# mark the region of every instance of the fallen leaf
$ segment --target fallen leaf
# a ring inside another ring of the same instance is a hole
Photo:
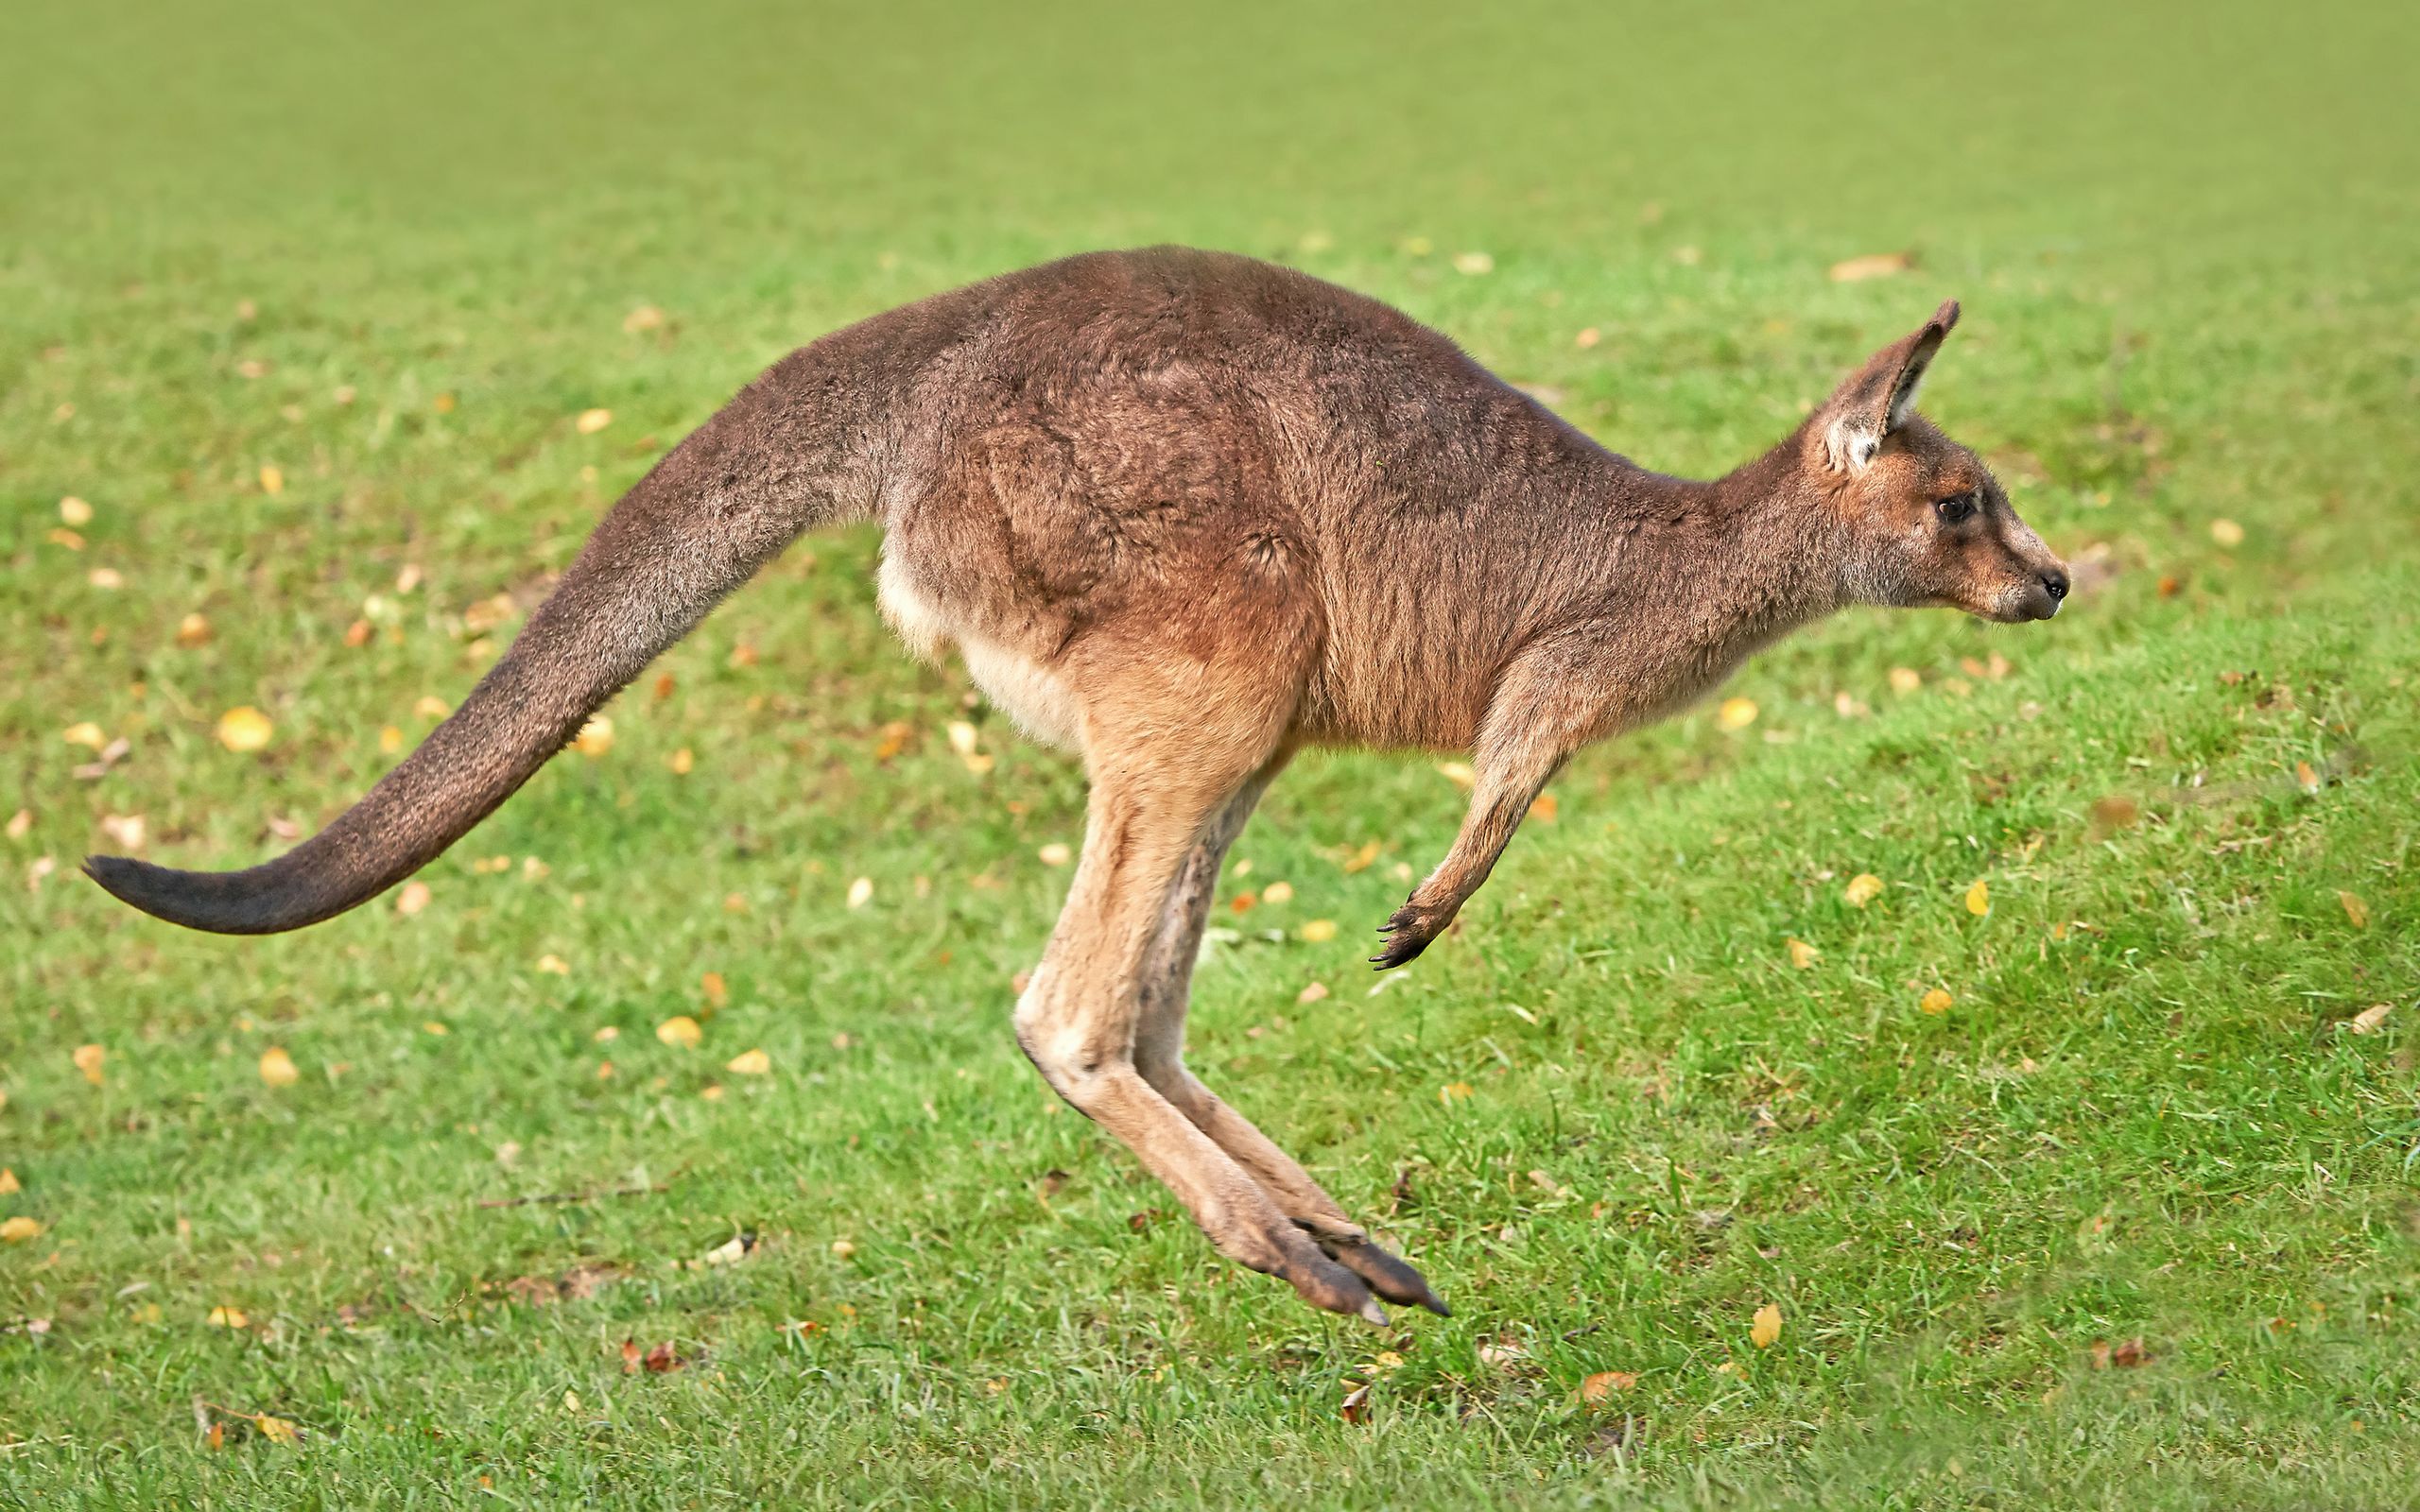
[[[449,1026],[441,1021],[424,1021],[421,1027],[424,1032],[433,1037],[444,1037],[450,1034]]]
[[[659,1040],[666,1045],[683,1048],[695,1048],[702,1040],[701,1028],[695,1019],[686,1015],[676,1015],[665,1021],[656,1027],[655,1034]]]
[[[2095,801],[2090,812],[2094,826],[2105,831],[2117,831],[2132,828],[2139,818],[2139,808],[2134,799],[2123,795],[2108,795]]]
[[[1967,912],[1976,917],[1986,917],[1992,909],[1987,880],[1977,880],[1964,894],[1964,905]]]
[[[5,834],[12,841],[24,838],[32,826],[33,816],[30,809],[21,808],[9,818],[5,827]]]
[[[285,478],[281,468],[273,464],[263,464],[257,472],[261,489],[266,493],[272,496],[282,494],[285,485]]]
[[[1751,699],[1736,696],[1724,700],[1719,707],[1717,713],[1717,724],[1722,730],[1733,731],[1744,729],[1755,721],[1759,713],[1757,705]]]
[[[11,1195],[22,1192],[22,1186],[12,1168],[0,1167],[0,1195]]]
[[[1531,818],[1544,823],[1555,823],[1559,816],[1559,798],[1550,792],[1539,795],[1529,807],[1528,816]]]
[[[752,1231],[743,1231],[703,1255],[695,1264],[704,1266],[720,1266],[735,1263],[746,1258],[757,1246],[757,1236]]]
[[[395,912],[405,917],[410,917],[424,910],[431,901],[431,889],[424,883],[414,879],[405,885],[398,893],[395,904]]]
[[[863,907],[873,899],[874,887],[870,878],[860,876],[851,882],[846,896],[846,907],[854,911]]]
[[[626,334],[636,334],[662,328],[666,322],[666,314],[660,307],[644,303],[633,308],[623,319],[622,328]]]
[[[2393,1010],[2393,1005],[2389,1003],[2379,1003],[2367,1007],[2345,1022],[2345,1028],[2354,1035],[2367,1035],[2377,1032]]]
[[[1450,262],[1457,271],[1467,276],[1479,276],[1493,271],[1495,266],[1494,259],[1489,253],[1482,251],[1466,251],[1454,254]]]
[[[249,1317],[241,1309],[229,1305],[223,1304],[212,1307],[205,1321],[210,1326],[239,1330],[247,1328],[249,1324]]]
[[[268,1415],[253,1415],[251,1419],[261,1435],[269,1442],[292,1446],[300,1441],[300,1432],[296,1424],[289,1420]]]
[[[44,1227],[40,1220],[25,1215],[16,1215],[0,1222],[0,1242],[22,1243],[40,1236],[44,1230]]]
[[[1275,881],[1264,887],[1260,895],[1262,902],[1272,905],[1281,904],[1290,902],[1294,895],[1294,890],[1288,882]]]
[[[139,850],[145,847],[148,827],[143,816],[106,815],[100,821],[101,830],[117,845],[128,851]]]
[[[444,719],[450,713],[450,707],[442,700],[433,696],[423,696],[414,705],[415,716],[433,719]]]
[[[91,1085],[99,1086],[105,1082],[104,1064],[107,1055],[106,1048],[96,1043],[78,1046],[72,1054],[72,1062]]]
[[[1889,685],[1894,693],[1904,696],[1912,694],[1919,690],[1922,684],[1922,678],[1915,670],[1905,667],[1893,667],[1888,674]]]
[[[59,503],[59,514],[61,521],[67,526],[79,528],[89,524],[94,517],[93,507],[88,502],[78,496],[69,495],[61,498]]]
[[[1469,1083],[1458,1081],[1444,1085],[1440,1091],[1441,1103],[1450,1106],[1455,1101],[1467,1099],[1473,1095],[1473,1089]]]
[[[2307,794],[2316,795],[2321,785],[2319,775],[2308,761],[2297,761],[2294,769],[2297,782]]]
[[[1776,1303],[1767,1302],[1756,1311],[1752,1321],[1751,1341],[1758,1349],[1770,1349],[1778,1339],[1782,1332],[1783,1320],[1782,1311]]]
[[[1842,894],[1843,901],[1850,906],[1862,908],[1885,890],[1885,885],[1879,877],[1871,873],[1860,873],[1854,877],[1845,885]]]
[[[99,566],[91,569],[88,575],[88,581],[93,587],[108,591],[113,591],[124,587],[124,576],[112,567]]]
[[[1919,1002],[1920,1010],[1930,1015],[1939,1015],[1946,1012],[1954,1004],[1953,996],[1944,988],[1934,988],[1925,992]]]
[[[1468,764],[1461,762],[1443,762],[1435,765],[1435,770],[1451,783],[1466,792],[1475,788],[1476,775],[1474,768]]]
[[[675,776],[688,776],[694,769],[695,760],[693,752],[688,747],[677,748],[666,764]]]
[[[535,964],[535,969],[542,973],[566,976],[570,975],[570,968],[567,962],[559,955],[549,953],[542,955]]]
[[[1051,842],[1041,847],[1036,854],[1042,863],[1054,868],[1067,865],[1073,857],[1071,848],[1063,842]]]
[[[1362,1383],[1348,1391],[1340,1403],[1340,1416],[1345,1423],[1357,1425],[1366,1424],[1370,1414],[1369,1400],[1372,1389],[1372,1384]]]
[[[1808,970],[1814,966],[1821,954],[1816,948],[1803,941],[1793,937],[1785,940],[1793,967],[1799,970]]]
[[[2231,549],[2241,545],[2247,537],[2243,526],[2231,519],[2220,518],[2212,521],[2208,528],[2212,540],[2220,546]]]
[[[1594,1372],[1582,1382],[1581,1394],[1583,1401],[1591,1403],[1602,1402],[1616,1393],[1629,1390],[1636,1384],[1637,1377],[1634,1372],[1609,1371]]]
[[[2350,922],[2356,929],[2366,928],[2369,919],[2368,908],[2363,900],[2348,890],[2340,890],[2338,894],[2340,904]]]
[[[592,1036],[593,1040],[600,1043],[611,1042],[618,1039],[620,1032],[619,1027],[609,1024],[598,1028]]]
[[[1366,869],[1376,861],[1381,851],[1380,842],[1374,839],[1364,843],[1340,863],[1340,869],[1349,874],[1356,874]]]
[[[623,1371],[626,1375],[638,1373],[642,1366],[643,1354],[633,1339],[626,1338],[620,1346],[620,1356]]]
[[[856,1247],[852,1241],[846,1238],[841,1238],[834,1241],[829,1247],[830,1253],[837,1258],[844,1260],[851,1258],[856,1253]]]
[[[262,1080],[270,1087],[285,1087],[294,1085],[300,1078],[299,1070],[285,1048],[272,1046],[263,1052],[258,1062],[258,1072]]]
[[[216,725],[216,738],[223,747],[233,752],[249,753],[263,749],[269,744],[273,733],[273,726],[268,716],[256,708],[247,705],[231,709],[222,714]]]
[[[1305,986],[1297,995],[1297,1003],[1305,1005],[1323,1000],[1331,994],[1324,983],[1314,981]]]
[[[1844,284],[1895,276],[1908,270],[1912,265],[1912,256],[1905,250],[1852,257],[1834,264],[1829,267],[1827,276],[1831,282]]]
[[[1320,919],[1307,921],[1301,926],[1299,933],[1302,939],[1311,943],[1324,943],[1337,937],[1339,927],[1334,919]]]
[[[707,1004],[712,1007],[717,1009],[727,1005],[729,997],[728,985],[720,972],[709,971],[701,974],[700,988]]]
[[[647,1353],[643,1362],[645,1369],[649,1373],[667,1373],[683,1367],[689,1363],[679,1355],[669,1341],[660,1343]]]
[[[574,741],[575,747],[583,755],[592,759],[600,758],[611,750],[614,740],[614,729],[611,718],[601,713],[590,716],[580,729]]]
[[[62,731],[62,738],[66,743],[84,746],[98,750],[108,743],[108,736],[97,724],[86,720],[71,726]]]
[[[614,419],[614,413],[610,409],[598,407],[588,409],[580,413],[575,422],[577,431],[583,436],[596,434],[610,426]]]
[[[769,1074],[771,1066],[769,1055],[760,1048],[752,1048],[742,1053],[727,1063],[726,1069],[735,1074],[758,1076]]]

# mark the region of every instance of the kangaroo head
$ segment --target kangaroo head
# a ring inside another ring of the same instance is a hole
[[[1857,601],[1901,607],[1952,607],[1999,623],[2046,619],[2056,613],[2070,586],[2065,566],[2014,513],[2005,491],[1978,456],[1911,410],[1916,388],[1961,313],[1956,301],[1945,301],[1920,329],[1876,352],[1818,409],[1801,434],[1801,465],[1822,501],[1845,526],[1844,584]]]

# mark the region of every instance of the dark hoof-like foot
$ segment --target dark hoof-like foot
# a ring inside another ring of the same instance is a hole
[[[1278,1270],[1279,1277],[1292,1284],[1303,1299],[1314,1306],[1341,1314],[1358,1316],[1375,1326],[1386,1327],[1389,1318],[1362,1279],[1318,1249],[1306,1245],[1304,1253],[1291,1256]]]
[[[1449,1307],[1439,1297],[1419,1272],[1403,1260],[1366,1239],[1357,1243],[1340,1243],[1322,1246],[1341,1264],[1358,1275],[1378,1297],[1400,1305],[1417,1305],[1440,1316],[1452,1316]]]
[[[1407,902],[1378,931],[1384,939],[1380,953],[1370,959],[1376,969],[1382,971],[1407,964],[1421,954],[1442,928],[1443,920],[1431,919],[1416,902]]]

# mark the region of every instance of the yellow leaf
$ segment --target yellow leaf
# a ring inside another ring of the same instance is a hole
[[[1934,988],[1924,993],[1919,1003],[1920,1009],[1927,1014],[1937,1015],[1945,1013],[1953,1005],[1954,1000],[1950,993],[1941,988]]]
[[[406,884],[396,896],[395,910],[400,916],[410,917],[424,910],[431,900],[431,890],[424,883],[415,880]]]
[[[414,714],[420,717],[442,720],[450,712],[449,705],[433,696],[424,696],[415,702]]]
[[[1893,667],[1888,674],[1889,685],[1894,693],[1904,696],[1911,694],[1919,690],[1922,684],[1922,678],[1915,670],[1905,667]]]
[[[220,1304],[210,1309],[206,1321],[211,1326],[240,1330],[249,1326],[249,1318],[243,1311],[231,1305]]]
[[[1071,848],[1063,842],[1052,842],[1040,848],[1037,853],[1043,864],[1052,867],[1060,867],[1067,865],[1073,857]]]
[[[77,1048],[72,1054],[72,1061],[88,1082],[95,1086],[102,1085],[105,1079],[103,1068],[107,1054],[105,1048],[98,1044],[86,1044]]]
[[[610,717],[602,714],[595,714],[582,725],[573,743],[581,754],[592,759],[602,757],[612,748],[614,738],[614,724]]]
[[[665,1021],[657,1026],[655,1033],[660,1041],[667,1045],[683,1048],[693,1048],[701,1041],[701,1029],[695,1018],[685,1015],[678,1015]]]
[[[614,415],[610,409],[598,407],[585,410],[576,420],[576,428],[580,435],[593,435],[608,427],[613,422]]]
[[[1443,762],[1436,764],[1435,770],[1457,787],[1468,792],[1476,786],[1476,772],[1470,765],[1461,762]]]
[[[719,1008],[727,1005],[729,994],[727,982],[720,972],[712,971],[702,973],[700,980],[701,990],[710,1006]]]
[[[0,1242],[22,1243],[37,1237],[45,1230],[40,1220],[26,1215],[16,1215],[0,1222]]]
[[[268,1415],[256,1415],[251,1419],[263,1437],[272,1443],[293,1445],[299,1441],[299,1430],[292,1421]]]
[[[569,964],[558,955],[548,953],[542,955],[536,963],[536,970],[543,973],[568,976],[570,971]]]
[[[1843,889],[1843,901],[1851,906],[1862,908],[1884,891],[1885,885],[1878,876],[1869,873],[1860,873],[1850,880]]]
[[[1300,928],[1300,936],[1305,941],[1312,943],[1324,943],[1337,937],[1339,929],[1335,919],[1320,919],[1307,921]]]
[[[1750,1340],[1759,1349],[1770,1349],[1778,1339],[1782,1332],[1783,1322],[1782,1311],[1777,1304],[1769,1302],[1760,1307],[1754,1315]]]
[[[1969,913],[1977,917],[1985,917],[1991,912],[1991,902],[1987,880],[1977,880],[1964,894],[1964,906]]]
[[[870,878],[860,876],[851,883],[846,897],[846,906],[852,910],[861,909],[871,901],[875,887]]]
[[[212,637],[212,627],[207,617],[198,611],[187,613],[181,619],[175,636],[176,643],[180,647],[192,648],[207,644]]]
[[[1348,874],[1354,874],[1366,869],[1375,862],[1381,851],[1380,842],[1374,839],[1365,843],[1340,863],[1341,869]]]
[[[1530,804],[1527,814],[1530,818],[1547,823],[1555,823],[1559,816],[1559,799],[1554,793],[1541,793]]]
[[[1467,276],[1480,276],[1493,271],[1495,265],[1492,255],[1483,251],[1466,251],[1454,254],[1450,262],[1457,271]]]
[[[855,1255],[856,1247],[851,1240],[844,1238],[834,1241],[830,1246],[830,1252],[838,1258],[847,1259]]]
[[[1720,728],[1728,731],[1742,730],[1755,721],[1759,713],[1757,705],[1752,700],[1744,697],[1732,697],[1723,701],[1717,711],[1717,723]]]
[[[424,1032],[433,1037],[445,1037],[450,1033],[450,1029],[443,1022],[432,1021],[424,1021],[422,1026]]]
[[[659,329],[665,325],[666,319],[666,313],[660,308],[651,304],[639,304],[623,318],[622,327],[626,334],[635,334]]]
[[[273,726],[268,716],[256,708],[248,705],[233,708],[222,714],[216,725],[216,737],[223,747],[233,752],[247,753],[261,750],[268,745],[273,733]]]
[[[0,1167],[0,1195],[17,1194],[22,1189],[21,1184],[12,1168]]]
[[[728,1062],[726,1069],[735,1074],[747,1075],[768,1075],[771,1069],[769,1057],[762,1049],[749,1049]]]
[[[1290,902],[1295,894],[1289,883],[1281,880],[1270,883],[1261,892],[1262,903],[1273,905]]]
[[[608,1024],[598,1028],[592,1037],[596,1042],[611,1042],[617,1040],[620,1032],[617,1026]]]
[[[259,468],[258,475],[260,485],[264,492],[272,496],[282,494],[285,485],[283,470],[274,464],[265,464]]]
[[[1815,947],[1794,937],[1785,940],[1793,966],[1800,971],[1813,968],[1821,954]]]
[[[1457,1081],[1443,1086],[1440,1091],[1441,1103],[1448,1105],[1458,1100],[1467,1099],[1473,1095],[1473,1090],[1469,1083]]]
[[[2220,518],[2212,521],[2209,526],[2209,532],[2212,539],[2220,546],[2231,549],[2241,545],[2247,537],[2243,526],[2231,519]]]
[[[81,527],[89,524],[94,517],[94,511],[89,503],[80,497],[71,495],[60,498],[59,505],[59,513],[63,524],[72,527]]]
[[[669,759],[666,765],[675,775],[687,776],[694,770],[695,757],[691,748],[684,747],[677,749]]]
[[[62,733],[62,739],[69,744],[80,745],[98,750],[108,743],[108,736],[97,724],[86,720],[68,727]]]
[[[1844,284],[1895,276],[1909,269],[1913,262],[1910,254],[1905,250],[1852,257],[1834,264],[1827,269],[1830,282]]]
[[[2340,890],[2338,896],[2341,906],[2355,928],[2365,928],[2370,918],[2365,902],[2357,895],[2349,891]]]
[[[262,1080],[270,1087],[285,1087],[293,1085],[300,1079],[299,1070],[286,1051],[280,1047],[271,1046],[259,1057],[258,1071]]]
[[[1590,1374],[1582,1383],[1581,1393],[1583,1401],[1592,1403],[1603,1401],[1616,1392],[1627,1391],[1635,1385],[1637,1378],[1634,1373],[1620,1371],[1603,1371]]]

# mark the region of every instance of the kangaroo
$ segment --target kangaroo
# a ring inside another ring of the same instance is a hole
[[[115,897],[171,923],[231,935],[288,931],[349,910],[412,874],[499,806],[647,664],[807,528],[873,517],[886,530],[877,602],[911,649],[930,659],[954,644],[977,685],[1028,734],[1081,756],[1091,783],[1084,842],[1063,911],[1013,1012],[1017,1040],[1053,1090],[1132,1149],[1223,1253],[1323,1308],[1385,1323],[1380,1300],[1449,1312],[1417,1270],[1375,1243],[1296,1162],[1186,1070],[1182,1050],[1190,980],[1224,855],[1270,782],[1306,745],[1467,751],[1477,782],[1451,850],[1380,930],[1379,970],[1419,956],[1486,879],[1534,798],[1578,747],[1686,707],[1775,638],[1850,604],[1951,607],[2001,623],[2055,615],[2070,579],[1979,458],[1911,410],[1918,385],[1960,315],[1955,301],[1870,358],[1772,451],[1710,483],[1659,475],[1610,453],[1401,312],[1298,272],[1242,257],[1167,248],[1078,256],[942,294],[821,337],[778,362],[666,455],[610,512],[500,662],[416,750],[321,833],[273,862],[230,873],[182,872],[123,857],[91,856],[84,869]]]

